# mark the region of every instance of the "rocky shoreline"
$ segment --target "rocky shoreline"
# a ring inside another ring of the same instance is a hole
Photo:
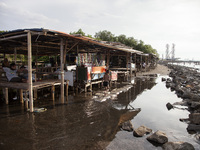
[[[187,131],[190,133],[195,134],[195,136],[200,142],[200,72],[196,69],[183,66],[169,65],[168,64],[168,68],[172,71],[169,74],[169,78],[162,78],[162,81],[166,83],[166,87],[171,89],[171,91],[175,91],[178,97],[182,98],[182,101],[174,103],[174,104],[167,103],[166,106],[168,110],[173,109],[187,109],[190,113],[188,117],[189,118],[180,118],[180,121],[184,122],[188,124]],[[160,131],[159,130],[153,133],[152,134],[152,130],[144,126],[140,126],[139,128],[135,129],[134,128],[130,121],[123,124],[122,123],[121,129],[125,130],[126,131],[133,132],[133,136],[137,137],[141,137],[145,135],[150,134],[146,139],[151,143],[157,145],[161,146],[164,150],[194,150],[194,149],[193,145],[187,142],[180,141],[172,142],[168,141],[168,137],[167,136],[164,132]],[[184,106],[184,108],[178,107],[180,106]]]
[[[178,97],[182,98],[182,101],[174,103],[174,104],[167,103],[166,106],[168,110],[178,108],[175,106],[179,105],[182,106],[186,106],[188,110],[190,113],[188,117],[189,118],[180,118],[180,121],[184,122],[188,124],[187,131],[190,133],[195,134],[195,135],[200,142],[200,72],[196,69],[188,67],[182,66],[172,65],[168,65],[169,69],[171,69],[171,71],[169,75],[170,78],[164,79],[166,78],[161,78],[163,79],[161,80],[166,82],[166,87],[169,88],[176,93]]]

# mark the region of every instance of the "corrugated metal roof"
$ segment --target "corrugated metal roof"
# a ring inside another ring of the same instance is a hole
[[[61,38],[70,38],[72,41],[73,39],[75,44],[76,41],[74,40],[77,40],[81,41],[85,43],[85,45],[91,45],[103,48],[107,48],[108,49],[122,51],[132,53],[142,54],[143,52],[136,50],[135,50],[130,47],[125,46],[125,45],[114,42],[112,43],[108,42],[98,41],[94,39],[83,36],[72,35],[67,33],[54,30],[39,28],[34,28],[30,29],[19,29],[2,33],[0,35],[0,42],[5,41],[9,42],[11,39],[19,37],[21,38],[24,36],[23,42],[27,41],[26,40],[26,33],[24,32],[31,31],[34,36],[35,33],[35,35],[39,34],[38,35],[37,41],[40,35],[45,37],[49,35],[50,36],[51,34],[52,38],[57,38],[58,42],[57,43],[58,46],[59,42],[58,37]],[[1,45],[3,43],[0,43],[0,47]],[[41,45],[40,45],[41,47],[43,46]],[[48,38],[47,40],[49,40]],[[43,39],[42,41],[44,41]],[[55,48],[54,46],[53,48]]]

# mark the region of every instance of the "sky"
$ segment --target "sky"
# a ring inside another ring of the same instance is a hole
[[[169,43],[169,52],[172,52],[172,44],[175,43],[175,57],[184,60],[200,60],[200,0],[54,0],[0,0],[0,30],[11,30],[29,28],[42,28],[55,30],[69,33],[82,29],[87,34],[94,36],[97,32],[105,30],[109,31],[116,36],[123,34],[129,37],[133,37],[139,41],[140,40],[156,49],[161,58],[165,58],[166,46]]]

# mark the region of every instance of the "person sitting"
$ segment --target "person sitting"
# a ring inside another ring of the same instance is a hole
[[[9,62],[7,58],[5,58],[2,64],[2,67],[9,67],[10,66]]]
[[[106,88],[104,89],[109,89],[109,85],[110,79],[109,70],[107,70],[103,78],[103,86]]]
[[[19,68],[17,71],[16,66],[16,64],[15,63],[11,63],[10,66],[10,68],[6,67],[3,67],[3,69],[6,73],[6,76],[9,82],[27,82],[27,79],[23,78],[24,77],[20,77],[16,74],[21,72],[21,71]]]

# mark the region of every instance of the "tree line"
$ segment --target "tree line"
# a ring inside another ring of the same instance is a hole
[[[87,35],[81,30],[83,29],[80,29],[76,32],[70,32],[70,34],[82,34],[80,35],[85,36],[101,41],[118,42],[119,42],[136,50],[143,51],[141,52],[148,53],[152,53],[157,55],[158,56],[157,50],[153,48],[152,47],[151,45],[147,44],[146,44],[141,40],[138,41],[138,40],[133,37],[127,37],[126,35],[122,34],[118,36],[116,36],[109,31],[105,30],[101,31],[95,33],[94,37],[92,37],[92,36],[88,34]]]

